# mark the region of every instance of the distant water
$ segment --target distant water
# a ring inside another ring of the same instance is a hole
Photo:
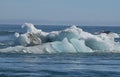
[[[85,53],[67,54],[36,54],[18,53],[0,53],[0,77],[120,77],[120,53]],[[9,47],[13,40],[8,38],[12,37],[11,38],[13,37],[15,32],[22,33],[26,32],[23,30],[25,29],[21,29],[21,25],[0,25],[0,40],[1,46],[0,44],[0,49],[5,49],[3,48]],[[80,26],[83,30],[92,33],[99,32],[103,30],[119,33],[120,33],[120,27],[113,27],[115,26],[110,27],[104,26],[105,27],[91,26]],[[37,25],[36,27],[42,30],[47,32],[54,31],[62,30],[69,27],[67,26],[57,26],[43,25],[41,26]],[[2,44],[6,44],[6,45],[2,45]],[[7,44],[8,46],[6,46]]]

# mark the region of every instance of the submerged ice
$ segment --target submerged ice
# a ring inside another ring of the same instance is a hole
[[[69,28],[68,28],[64,30],[59,31],[45,32],[39,29],[36,29],[33,24],[29,23],[26,23],[22,25],[22,29],[23,27],[26,31],[27,32],[23,34],[15,33],[15,37],[14,44],[16,44],[17,45],[13,47],[9,47],[4,49],[0,49],[0,52],[13,52],[30,53],[41,53],[39,54],[46,53],[77,53],[84,52],[82,53],[91,52],[120,52],[120,43],[113,40],[116,38],[120,38],[118,34],[116,33],[111,33],[113,32],[107,33],[103,33],[97,34],[95,35],[88,32],[83,31],[82,29],[77,27],[74,25]]]

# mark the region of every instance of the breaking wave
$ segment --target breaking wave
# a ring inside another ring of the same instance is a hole
[[[88,32],[86,32],[80,28],[79,28],[74,25],[66,29],[59,31],[45,32],[39,29],[36,29],[33,24],[29,23],[26,23],[22,25],[22,28],[26,30],[27,32],[23,34],[17,33],[11,38],[13,41],[12,45],[6,48],[0,49],[0,52],[19,53],[33,53],[37,54],[50,53],[85,53],[102,52],[110,52],[119,53],[120,51],[120,42],[116,42],[115,39],[120,38],[119,34],[111,32],[103,32],[96,34],[92,34]],[[3,45],[1,42],[0,45]]]

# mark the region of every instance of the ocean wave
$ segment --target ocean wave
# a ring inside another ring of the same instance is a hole
[[[0,31],[0,35],[8,35],[16,33],[13,31]]]
[[[120,38],[119,34],[111,32],[108,33],[102,32],[98,34],[92,34],[88,32],[86,32],[80,28],[79,28],[74,25],[64,30],[59,31],[45,32],[39,29],[36,29],[33,24],[29,23],[26,23],[22,25],[23,30],[24,29],[26,29],[27,32],[23,34],[17,33],[15,33],[14,42],[15,46],[9,47],[2,49],[0,49],[0,52],[4,52],[21,53],[34,53],[38,54],[51,53],[85,53],[102,52],[110,52],[119,53],[120,51],[120,43],[118,40],[116,43],[115,39],[118,38],[118,39]]]

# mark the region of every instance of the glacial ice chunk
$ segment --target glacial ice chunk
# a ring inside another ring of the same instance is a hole
[[[27,33],[37,33],[42,31],[37,29],[36,29],[33,24],[29,23],[26,23],[22,25],[22,28],[25,28],[27,31]]]
[[[48,38],[52,41],[61,41],[65,38],[67,38],[69,40],[73,38],[79,39],[81,37],[79,36],[82,31],[82,29],[75,27],[77,26],[73,26],[71,27],[61,31],[57,31],[51,32],[49,33]]]
[[[76,50],[78,52],[84,52],[82,53],[89,52],[93,52],[92,49],[91,49],[85,45],[85,41],[84,40],[72,39],[70,41],[73,46]]]
[[[27,30],[27,33],[22,34],[16,33],[15,34],[15,35],[20,44],[24,46],[38,45],[39,45],[39,44],[47,42],[48,39],[47,38],[48,33],[44,32],[41,30],[36,29],[33,24],[29,23],[26,23],[21,26]]]
[[[116,52],[120,52],[120,42],[115,42],[114,39],[116,38],[120,38],[120,36],[116,33],[111,33],[105,34],[107,33],[102,33],[95,35],[88,32],[83,31],[82,29],[75,26],[71,26],[71,27],[64,30],[59,31],[45,32],[39,29],[36,29],[33,24],[29,23],[25,23],[25,24],[21,26],[25,29],[26,29],[27,32],[22,34],[16,33],[15,34],[15,42],[19,42],[19,46],[9,47],[4,49],[0,49],[0,52],[11,52],[15,51],[16,52],[33,53],[37,53],[41,54],[46,53],[69,53],[88,52],[97,52],[97,50],[100,51]]]
[[[55,48],[56,52],[63,53],[69,52],[70,53],[75,53],[76,51],[71,43],[70,44],[67,38],[65,38],[61,41],[56,41],[51,43],[54,50]]]

